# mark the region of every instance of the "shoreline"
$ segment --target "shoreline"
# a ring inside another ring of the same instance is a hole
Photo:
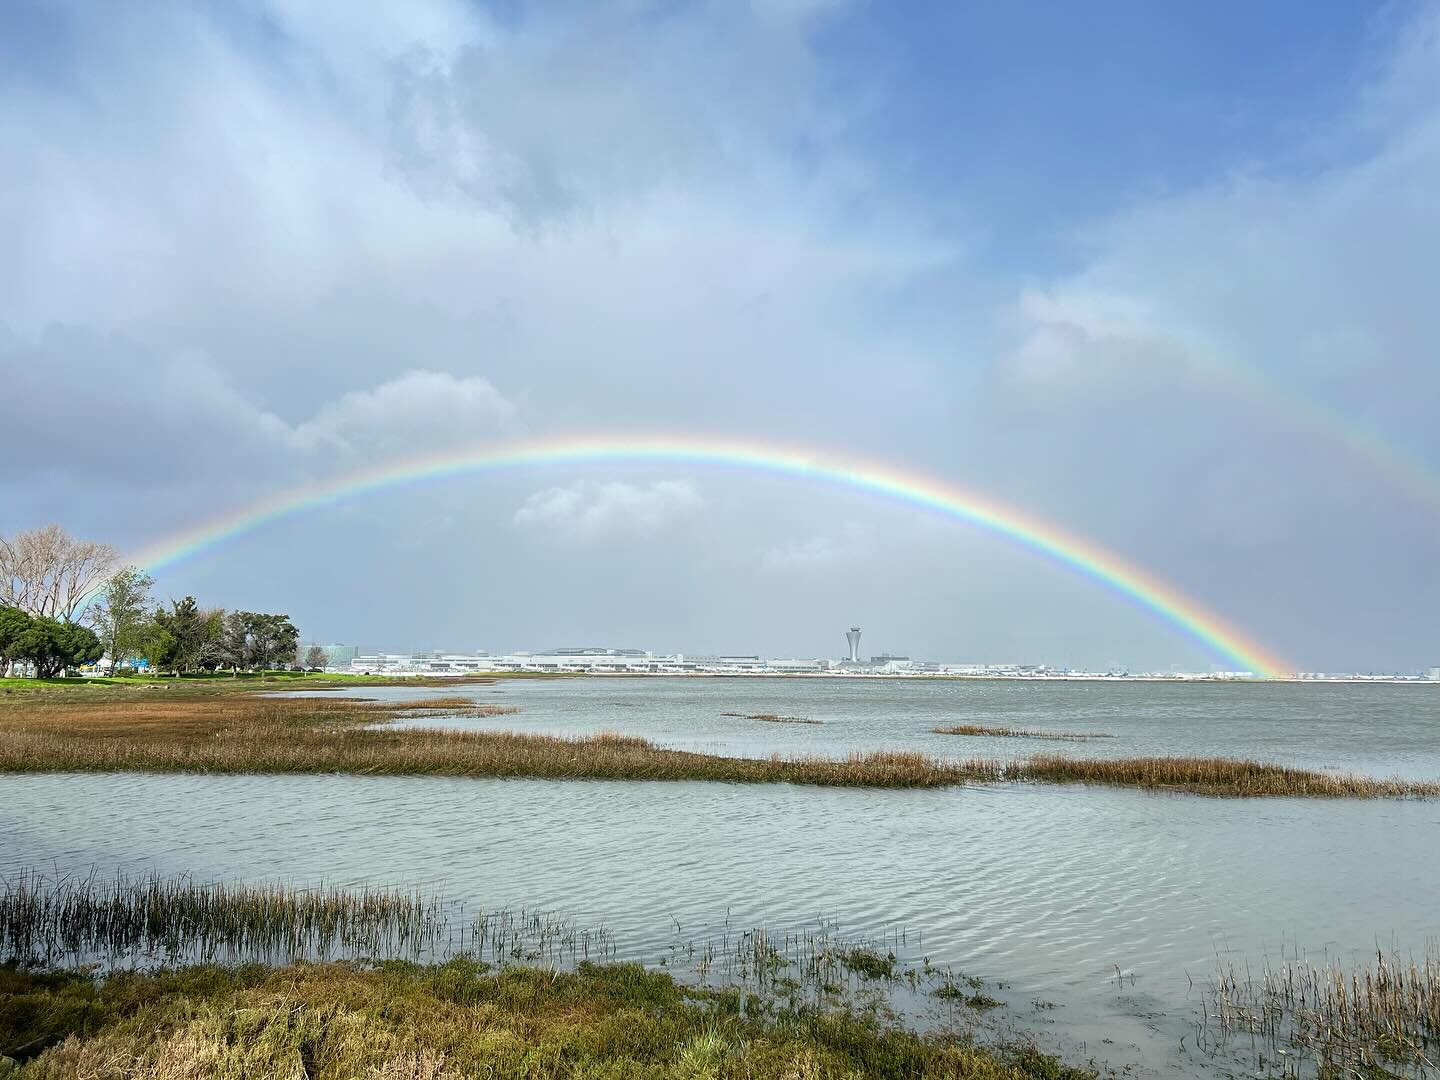
[[[1440,681],[1414,677],[1387,676],[1383,677],[1356,676],[1312,677],[1282,676],[1260,677],[1148,674],[1115,676],[1098,674],[1024,675],[936,673],[770,672],[663,672],[572,670],[557,671],[501,669],[460,673],[388,671],[371,675],[345,673],[346,677],[358,681],[347,685],[365,685],[368,679],[460,681],[475,679],[522,678],[671,679],[770,679],[805,680],[1035,682],[1226,684],[1416,685],[1440,688]]]

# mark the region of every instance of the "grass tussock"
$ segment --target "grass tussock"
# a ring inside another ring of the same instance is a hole
[[[148,696],[104,705],[54,701],[0,710],[0,772],[144,772],[270,774],[343,773],[365,775],[675,781],[773,782],[877,788],[940,787],[975,782],[1083,783],[1228,796],[1436,797],[1440,783],[1339,775],[1245,760],[1165,757],[1100,760],[1041,755],[1018,761],[942,758],[915,752],[875,751],[842,758],[738,758],[662,748],[642,738],[604,732],[591,736],[561,737],[505,731],[465,731],[395,726],[387,722],[416,716],[415,703],[228,695],[205,697]],[[449,702],[444,708],[503,711],[506,707]]]
[[[724,717],[739,718],[770,723],[782,723],[816,725],[822,724],[824,722],[810,718],[770,713],[757,713],[745,714],[737,712],[723,712],[719,715]]]
[[[972,724],[957,725],[933,728],[932,733],[959,736],[980,736],[1026,738],[1047,740],[1078,741],[1113,738],[1112,734],[1095,732],[1085,733],[1035,730],[1002,726],[988,726]]]
[[[0,1048],[26,1048],[18,1077],[29,1080],[89,1077],[110,1080],[188,1080],[203,1077],[274,1077],[313,1080],[458,1080],[463,1077],[592,1078],[847,1080],[860,1077],[945,1077],[954,1080],[1078,1080],[1094,1076],[1028,1049],[986,1050],[954,1037],[924,1036],[890,1027],[852,1010],[742,1009],[738,992],[685,988],[669,976],[632,965],[582,965],[571,973],[518,968],[495,971],[464,957],[434,967],[394,961],[374,968],[347,964],[302,964],[282,968],[201,966],[157,974],[117,973],[99,982],[78,973],[33,974],[0,968]]]

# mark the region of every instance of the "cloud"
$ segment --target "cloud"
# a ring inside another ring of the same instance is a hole
[[[380,457],[408,452],[427,447],[461,444],[504,433],[512,427],[517,411],[515,405],[500,394],[488,380],[477,376],[460,378],[443,372],[413,371],[370,390],[347,392],[288,433],[292,442],[306,450],[333,449],[347,454]]]
[[[595,485],[581,483],[568,487],[554,487],[530,495],[514,515],[513,521],[518,526],[539,531],[552,538],[572,542],[587,543],[615,537],[650,537],[676,522],[694,516],[704,505],[704,501],[693,485],[685,481],[658,481],[643,485],[614,481]]]
[[[801,575],[819,572],[827,572],[862,560],[869,550],[868,531],[854,524],[848,524],[838,535],[820,535],[767,549],[761,556],[759,567],[762,573],[781,575]]]
[[[483,377],[414,370],[367,390],[349,391],[320,405],[312,415],[291,421],[247,391],[204,354],[192,351],[161,357],[118,335],[102,336],[81,328],[57,327],[36,338],[0,332],[0,366],[7,391],[0,395],[0,429],[7,433],[5,460],[11,469],[40,469],[86,479],[123,478],[135,486],[203,477],[222,485],[225,479],[293,472],[318,473],[368,460],[475,442],[514,431],[518,408]],[[63,415],[64,438],[56,438],[56,415]]]
[[[517,432],[660,429],[828,446],[934,474],[1049,518],[1148,567],[1297,653],[1423,635],[1434,606],[1433,531],[1406,517],[1403,494],[1294,420],[1300,400],[1396,443],[1431,469],[1439,462],[1436,281],[1440,270],[1440,110],[1435,15],[1415,19],[1381,78],[1304,148],[1082,224],[1037,205],[1034,229],[1069,228],[1078,243],[1063,268],[1028,260],[1024,243],[988,264],[956,223],[1001,220],[928,191],[926,179],[965,167],[911,132],[867,128],[865,110],[893,74],[829,0],[758,0],[754,4],[485,6],[437,0],[387,8],[260,0],[224,10],[139,4],[56,8],[63,30],[29,51],[22,34],[0,96],[0,323],[0,428],[5,438],[0,529],[92,512],[98,531],[144,540],[173,523],[366,461]],[[525,495],[545,481],[487,474],[488,510],[442,537],[389,510],[402,492],[344,507],[356,543],[334,544],[334,518],[294,518],[281,545],[298,567],[293,593],[326,612],[380,550],[461,560],[480,534],[530,573],[494,619],[546,638],[565,622],[600,563],[579,550],[544,561],[534,539],[593,542],[611,571],[623,553],[600,539],[681,533],[686,543],[644,545],[623,583],[634,634],[732,606],[706,633],[740,633],[783,591],[800,612],[834,570],[873,583],[895,567],[846,533],[862,495],[798,500],[792,478],[745,477],[706,485],[580,484]],[[472,632],[447,595],[427,607],[408,597],[356,604],[349,617],[404,646]],[[276,581],[256,550],[236,542],[213,565],[214,583]],[[975,612],[975,624],[1023,641],[1028,617],[998,600]],[[1059,624],[1083,627],[1098,597],[1047,588]],[[919,626],[934,600],[922,582],[906,604],[877,584],[874,599]],[[1136,658],[1168,660],[1175,636],[1135,632]],[[538,576],[555,583],[545,623],[532,605]],[[1364,622],[1375,596],[1392,598],[1389,623]],[[996,559],[984,546],[966,556],[976,581]],[[445,513],[449,488],[411,504]],[[940,648],[953,632],[941,616],[928,636]],[[718,565],[754,591],[715,583]],[[995,147],[976,129],[977,161]]]

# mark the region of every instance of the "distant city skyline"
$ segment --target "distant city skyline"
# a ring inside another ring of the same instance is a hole
[[[386,670],[387,662],[407,667],[411,659],[418,661],[464,658],[504,659],[509,663],[531,658],[619,667],[632,663],[675,661],[692,665],[729,665],[760,670],[771,664],[793,662],[810,671],[812,663],[825,665],[812,670],[833,670],[890,668],[894,674],[904,671],[923,672],[1070,674],[1209,675],[1235,676],[1255,673],[1212,664],[1207,667],[1158,669],[1123,663],[1089,667],[1029,659],[934,657],[887,653],[857,657],[852,651],[840,656],[767,656],[761,653],[730,650],[711,653],[672,649],[648,649],[629,646],[576,645],[529,649],[441,648],[376,649],[354,644],[303,641],[300,652],[315,644],[328,653],[331,667]],[[1430,665],[1417,669],[1375,669],[1343,668],[1301,671],[1288,674],[1304,677],[1401,677],[1440,682],[1440,665]]]

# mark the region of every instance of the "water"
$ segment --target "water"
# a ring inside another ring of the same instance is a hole
[[[430,886],[480,906],[543,906],[613,931],[620,957],[658,962],[678,934],[701,939],[724,925],[802,928],[828,917],[857,937],[908,928],[907,949],[1004,985],[1016,1021],[1080,1061],[1091,1057],[1160,1074],[1196,1074],[1215,1064],[1192,1050],[1195,1024],[1217,956],[1259,967],[1265,958],[1362,959],[1379,945],[1417,952],[1440,934],[1440,802],[1229,800],[1082,787],[976,786],[937,791],[864,791],[771,785],[461,780],[428,778],[121,776],[0,777],[0,874],[22,867],[187,872],[203,877]],[[1440,687],[792,680],[578,679],[513,682],[466,689],[479,699],[521,706],[517,716],[420,722],[581,734],[604,728],[645,735],[670,746],[743,754],[831,754],[885,746],[954,754],[1228,754],[1385,775],[1440,778]],[[1115,738],[1075,744],[931,735],[933,725],[960,722],[1114,734]],[[719,716],[725,712],[799,714],[822,725],[779,725]],[[364,690],[373,697],[455,692],[455,688]]]

